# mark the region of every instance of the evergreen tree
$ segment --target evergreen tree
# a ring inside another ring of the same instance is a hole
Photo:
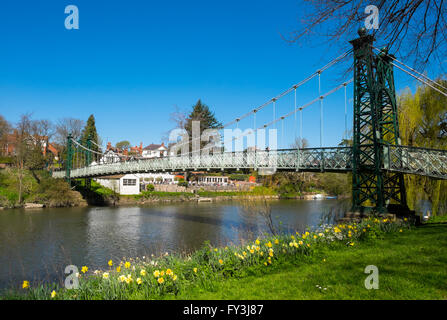
[[[88,119],[86,124],[82,132],[81,137],[81,141],[83,145],[86,145],[87,143],[88,138],[90,137],[93,142],[99,145],[99,140],[96,128],[94,115],[92,113]],[[96,145],[92,143],[92,149],[96,151],[98,149]]]
[[[202,103],[200,98],[194,106],[191,112],[185,120],[185,129],[187,132],[191,141],[193,137],[192,134],[192,121],[200,121],[200,134],[202,134],[204,130],[209,129],[216,129],[222,126],[222,125],[216,118],[213,112],[212,113],[207,105]],[[207,142],[201,142],[200,145],[201,148],[207,144]],[[192,143],[190,143],[190,151],[192,151]]]
[[[221,127],[222,125],[215,117],[214,113],[210,111],[209,107],[205,104],[202,103],[200,98],[193,107],[192,111],[189,115],[186,120],[185,128],[190,136],[192,138],[192,121],[200,121],[200,129],[202,133],[203,130],[211,128],[212,129]]]

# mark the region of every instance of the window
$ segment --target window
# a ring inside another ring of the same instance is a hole
[[[136,179],[123,179],[123,186],[136,186]]]

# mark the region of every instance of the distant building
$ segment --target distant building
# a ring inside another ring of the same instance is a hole
[[[121,195],[136,195],[140,193],[140,188],[139,179],[136,175],[132,174],[128,174],[124,175],[118,175],[104,176],[99,178],[95,178],[95,181],[107,188],[111,189],[115,192]]]
[[[42,147],[42,153],[45,157],[49,153],[53,154],[56,160],[58,160],[59,152],[54,145],[49,142],[49,138],[46,136],[41,136],[33,135],[35,136],[29,136],[28,142],[37,145],[39,142]],[[16,150],[17,142],[19,138],[17,130],[16,129],[13,133],[6,135],[5,142],[1,151],[2,154],[6,156],[12,156],[16,154]]]
[[[158,184],[175,184],[175,175],[168,173],[141,173],[137,174],[130,174],[114,175],[106,176],[95,178],[95,181],[105,187],[113,190],[117,193],[123,195],[138,195],[142,191],[146,190],[146,186],[149,184],[157,185]]]
[[[207,185],[227,185],[229,182],[229,178],[225,176],[199,176],[197,179],[198,184]]]
[[[155,158],[166,157],[168,154],[168,149],[163,143],[161,144],[151,144],[144,148],[143,147],[142,156],[144,158]]]

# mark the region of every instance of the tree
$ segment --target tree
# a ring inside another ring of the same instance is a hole
[[[4,154],[3,153],[5,150],[5,145],[7,142],[8,135],[10,134],[11,130],[11,126],[9,122],[1,115],[0,116],[0,154]]]
[[[79,119],[73,118],[62,118],[64,119],[59,119],[55,127],[55,141],[59,146],[65,147],[67,142],[67,137],[70,133],[74,139],[77,140],[81,138],[82,129],[85,125],[85,122]]]
[[[202,103],[200,99],[199,99],[196,104],[192,107],[193,109],[186,119],[184,128],[188,133],[191,139],[192,135],[192,121],[200,121],[200,132],[202,132],[206,129],[213,129],[221,127],[222,125],[215,117],[214,113],[210,111],[209,107],[205,104]]]
[[[92,144],[92,149],[98,152],[98,148],[95,144],[99,145],[99,139],[96,128],[94,114],[90,115],[84,128],[81,135],[81,141],[83,145],[87,145],[87,140],[90,138],[92,142],[94,142],[93,146]]]
[[[427,86],[419,86],[413,95],[410,90],[403,91],[398,100],[399,120],[399,127],[401,140],[402,145],[443,149],[447,149],[447,135],[446,131],[447,121],[447,98],[431,88]],[[420,200],[429,200],[432,205],[432,212],[434,215],[445,212],[447,205],[447,181],[435,180],[426,177],[411,175],[405,175],[405,181],[408,204],[411,208],[415,209]],[[447,81],[439,78],[437,81],[443,86],[447,86]]]
[[[362,0],[305,0],[309,5],[304,8],[303,15],[308,18],[302,21],[299,29],[293,31],[286,37],[287,41],[295,42],[314,34],[324,35],[334,42],[344,42],[348,46],[347,40],[351,40],[356,34],[356,30],[365,25],[365,21],[371,14],[364,11],[368,5],[375,5],[379,10],[379,29],[373,29],[373,33],[380,42],[386,44],[391,52],[401,51],[401,55],[405,60],[412,58],[415,66],[422,69],[433,56],[442,65],[447,55],[447,19],[447,6],[445,1],[441,0],[424,1],[420,0],[409,0],[405,1],[393,0],[373,0],[366,2]]]
[[[115,147],[120,150],[126,150],[130,148],[131,147],[131,143],[129,141],[125,140],[121,141],[117,143],[116,143]]]
[[[293,142],[291,146],[292,148],[301,149],[307,148],[309,147],[309,143],[307,139],[305,138],[296,138],[294,142]]]

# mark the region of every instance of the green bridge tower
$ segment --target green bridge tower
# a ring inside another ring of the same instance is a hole
[[[373,54],[373,43],[375,39],[372,35],[367,34],[366,29],[359,29],[359,38],[351,41],[354,51],[354,102],[353,135],[353,211],[363,212],[368,208],[373,208],[382,214],[392,207],[407,211],[403,174],[384,171],[384,159],[391,155],[385,154],[385,145],[398,145],[400,141],[393,69],[391,62],[392,57],[384,51],[379,55]]]

